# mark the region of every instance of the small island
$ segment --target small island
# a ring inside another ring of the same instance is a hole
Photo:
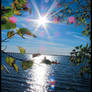
[[[49,65],[52,64],[59,64],[61,63],[57,62],[57,60],[55,61],[51,61],[47,59],[46,58],[45,56],[44,59],[43,58],[42,63],[49,64]]]
[[[35,57],[41,55],[40,53],[36,53],[31,55],[33,56],[31,57]]]

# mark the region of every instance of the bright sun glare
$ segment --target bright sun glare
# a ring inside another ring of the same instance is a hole
[[[39,17],[39,19],[37,21],[38,24],[41,25],[46,25],[44,24],[48,23],[48,21],[46,17],[45,16],[43,17]]]

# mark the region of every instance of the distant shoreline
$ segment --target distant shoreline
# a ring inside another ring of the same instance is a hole
[[[69,55],[62,55],[50,54],[38,53],[41,55],[46,55],[57,56],[71,56]],[[7,52],[5,53],[11,53],[20,54],[22,53],[12,52]],[[25,53],[28,54],[39,54],[37,53]]]

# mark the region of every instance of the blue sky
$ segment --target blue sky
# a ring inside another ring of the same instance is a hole
[[[81,33],[83,29],[82,26],[75,26],[75,24],[69,25],[64,22],[56,24],[54,23],[47,23],[46,25],[47,33],[46,31],[42,25],[38,28],[36,32],[35,31],[36,26],[37,28],[37,23],[29,21],[28,20],[34,19],[38,19],[38,15],[36,10],[34,6],[34,2],[36,4],[37,8],[40,12],[40,14],[45,14],[50,8],[52,5],[52,10],[50,11],[56,10],[55,5],[53,7],[52,4],[55,3],[55,0],[49,0],[49,2],[48,3],[43,0],[29,0],[29,6],[32,10],[32,14],[30,14],[27,12],[22,12],[22,16],[16,16],[17,20],[17,28],[21,28],[24,27],[28,28],[31,32],[35,33],[36,36],[37,34],[37,38],[34,38],[30,36],[25,35],[26,39],[22,39],[19,35],[15,35],[11,40],[7,40],[9,41],[5,43],[2,43],[2,50],[7,44],[7,48],[6,51],[11,52],[19,52],[18,47],[19,46],[20,46],[26,49],[26,53],[34,53],[39,52],[49,54],[54,54],[69,55],[69,51],[70,53],[71,51],[75,46],[79,46],[81,44],[86,45],[84,44],[89,43],[89,38],[84,36],[83,37]],[[4,39],[6,37],[7,33],[9,30],[2,30],[2,39]],[[52,19],[49,17],[48,15],[48,19]]]

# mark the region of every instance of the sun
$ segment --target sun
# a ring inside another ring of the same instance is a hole
[[[37,25],[34,31],[34,33],[37,32],[40,27],[43,27],[45,31],[48,35],[50,38],[49,34],[48,29],[47,31],[48,25],[48,24],[53,22],[49,21],[47,15],[43,16],[39,15],[39,17],[40,18],[36,19],[31,20],[33,19],[30,20],[35,22],[34,23],[38,24]]]
[[[47,25],[45,24],[49,22],[48,21],[47,17],[44,16],[43,18],[41,15],[37,21],[38,25],[42,25],[44,26]]]

